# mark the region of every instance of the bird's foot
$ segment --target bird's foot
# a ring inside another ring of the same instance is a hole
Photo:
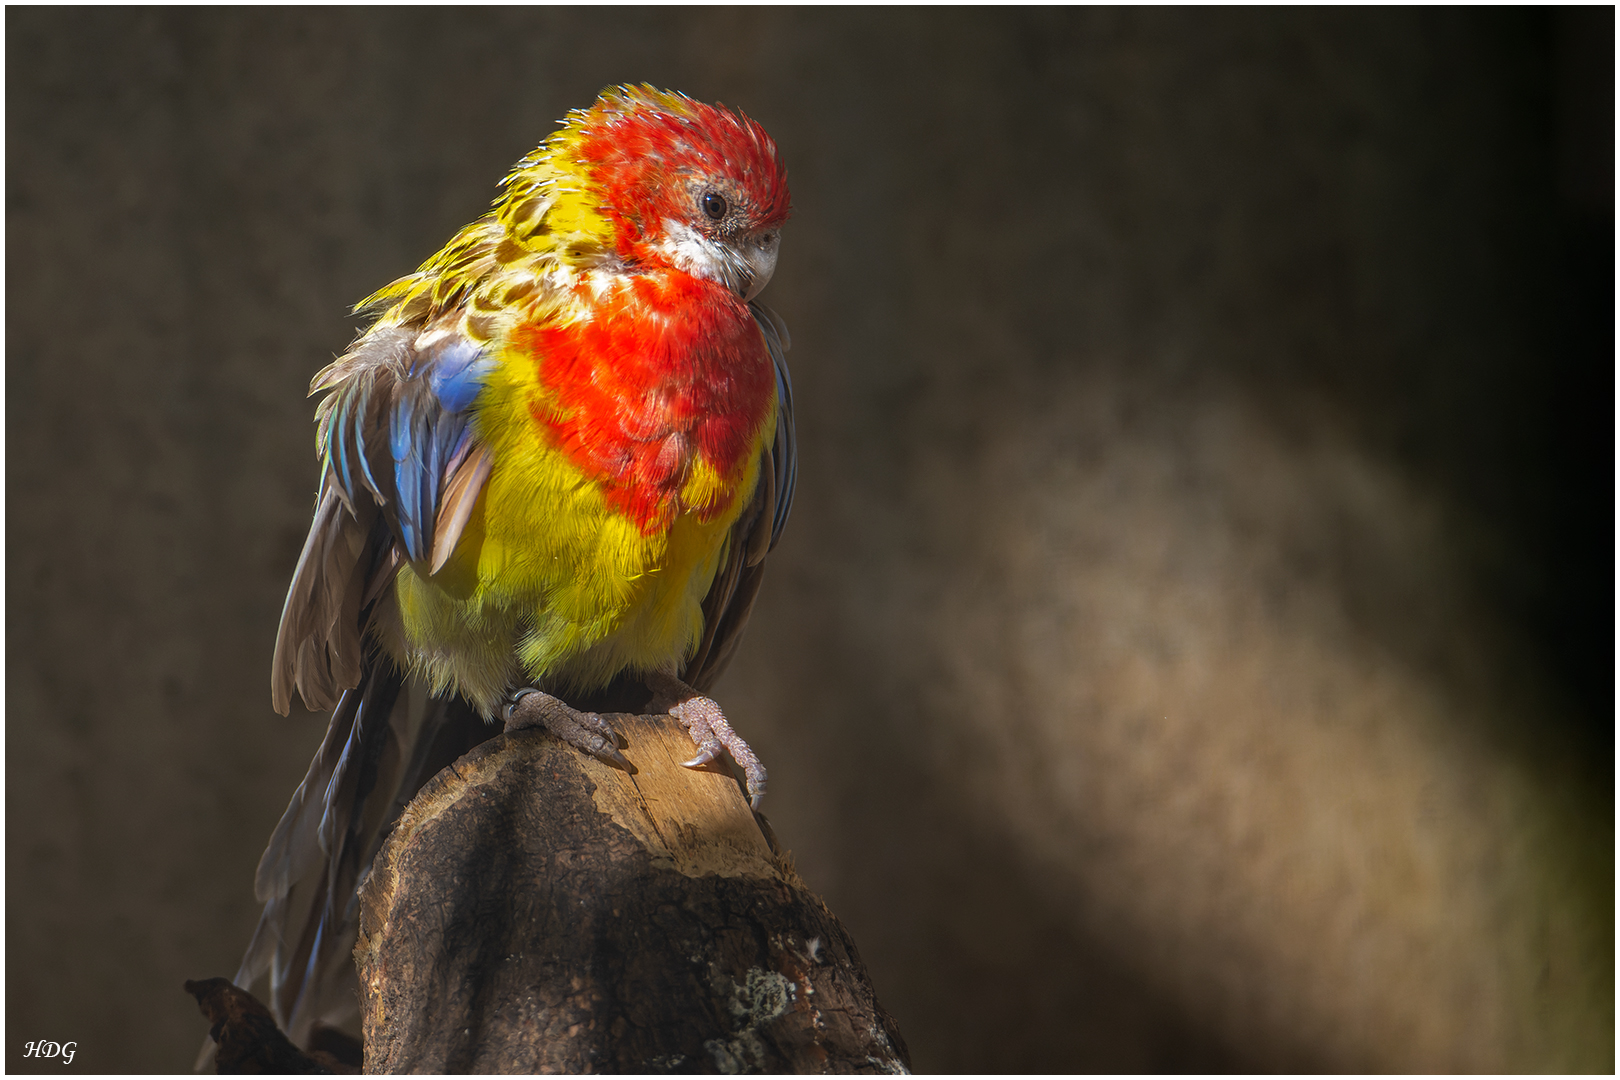
[[[587,754],[609,764],[633,773],[637,770],[619,751],[621,740],[611,726],[600,714],[576,710],[556,697],[532,688],[524,688],[514,692],[505,709],[505,729],[508,733],[529,728],[540,727]]]
[[[652,708],[662,708],[685,727],[698,750],[696,756],[681,764],[692,769],[715,760],[724,749],[743,771],[752,808],[758,810],[766,790],[767,776],[766,769],[748,745],[732,728],[717,703],[671,676],[653,672],[646,680],[648,687],[655,693]]]

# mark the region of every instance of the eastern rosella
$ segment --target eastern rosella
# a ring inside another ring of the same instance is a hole
[[[536,691],[546,726],[588,753],[622,764],[615,735],[589,704],[636,694],[675,715],[693,735],[697,765],[729,751],[758,803],[766,772],[705,692],[733,652],[791,503],[796,460],[783,324],[754,299],[772,275],[790,199],[772,138],[745,115],[644,86],[610,89],[517,164],[490,212],[461,231],[416,272],[385,287],[355,309],[378,313],[345,354],[315,377],[321,481],[318,506],[283,609],[273,665],[273,705],[285,715],[295,690],[310,708],[334,710],[323,744],[264,853],[255,882],[265,912],[236,982],[245,987],[269,969],[276,1015],[295,1041],[354,1006],[355,890],[395,816],[428,777],[492,731],[484,727]]]

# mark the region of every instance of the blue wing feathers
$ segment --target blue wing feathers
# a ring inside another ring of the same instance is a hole
[[[348,425],[348,416],[353,396],[344,393],[337,404],[335,417],[332,425],[340,434],[334,439],[330,440],[335,446],[329,446],[329,456],[331,449],[335,449],[338,478],[345,492],[350,494],[351,506],[353,486],[349,465],[349,440],[341,434]],[[360,435],[357,427],[356,440],[360,442]]]
[[[414,403],[409,395],[402,394],[394,408],[390,426],[390,444],[397,501],[396,512],[398,526],[408,557],[414,560],[422,559],[418,526],[421,511],[419,482],[422,472],[420,457],[415,451],[415,443],[419,436],[412,407]]]
[[[462,412],[470,406],[484,386],[493,364],[483,351],[471,341],[457,339],[444,347],[437,356],[434,364],[427,374],[429,384],[442,407],[451,412]]]
[[[479,345],[459,336],[440,335],[427,346],[418,349],[418,335],[410,330],[377,332],[316,379],[315,388],[332,390],[321,430],[323,460],[351,507],[363,489],[381,504],[407,557],[416,562],[433,557],[436,519],[447,484],[475,440],[471,424],[472,409],[495,363]],[[387,460],[376,452],[386,445]]]
[[[390,448],[392,457],[397,466],[408,463],[412,449],[412,444],[416,433],[412,429],[412,411],[414,403],[410,397],[402,395],[395,406],[390,426]]]
[[[470,425],[464,428],[456,442],[444,470],[445,476],[453,475],[465,459],[472,442],[472,432]]]
[[[368,456],[363,452],[358,455],[361,469],[367,488],[379,503],[384,497],[381,490],[371,469]],[[365,443],[364,410],[359,410],[356,415],[353,427],[353,431],[356,445],[363,448]]]

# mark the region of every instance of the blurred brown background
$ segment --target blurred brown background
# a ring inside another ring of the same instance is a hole
[[[772,769],[768,812],[806,877],[850,927],[922,1070],[1613,1070],[1613,10],[76,10],[10,8],[7,25],[7,1067],[14,1071],[185,1070],[206,1030],[181,980],[233,972],[256,917],[250,880],[259,852],[318,741],[321,718],[270,712],[267,673],[279,605],[309,519],[316,471],[307,380],[354,332],[347,305],[415,265],[487,205],[505,168],[608,83],[643,80],[745,108],[776,136],[790,165],[796,212],[768,300],[791,325],[803,460],[797,505],[743,651],[717,695]],[[21,1059],[24,1040],[78,1041],[72,1067]]]

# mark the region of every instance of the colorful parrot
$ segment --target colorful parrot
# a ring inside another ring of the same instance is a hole
[[[733,653],[790,508],[796,474],[786,328],[755,299],[772,275],[790,203],[785,171],[771,137],[746,115],[645,86],[623,86],[574,113],[506,178],[495,206],[420,267],[357,305],[377,317],[345,354],[315,377],[321,486],[317,510],[286,599],[273,658],[272,703],[286,715],[296,690],[309,708],[333,711],[325,739],[262,857],[255,883],[265,913],[235,981],[245,988],[268,970],[272,1006],[288,1035],[302,1045],[315,1025],[354,1011],[355,891],[398,812],[428,778],[494,730],[526,696],[522,710],[583,751],[624,766],[616,735],[596,711],[611,705],[665,709],[692,733],[695,767],[727,751],[742,770],[755,805],[765,790],[766,771],[706,693]]]

